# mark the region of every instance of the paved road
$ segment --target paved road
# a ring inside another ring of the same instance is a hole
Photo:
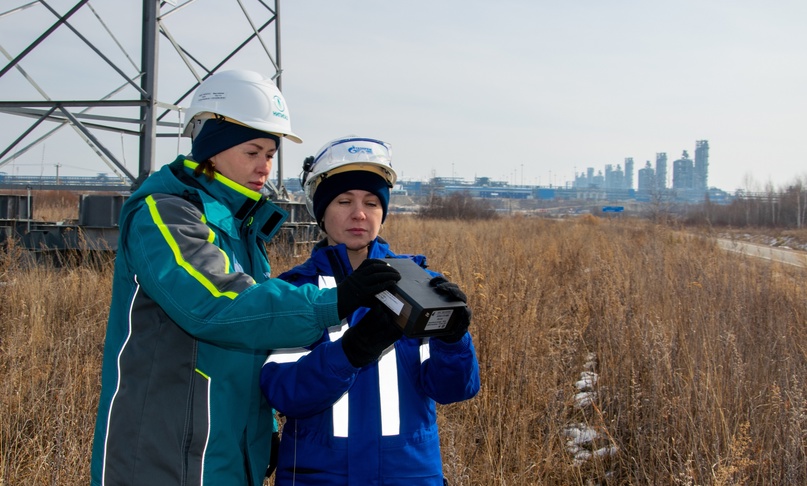
[[[807,252],[788,249],[783,249],[726,239],[717,239],[718,245],[724,249],[760,258],[805,268],[807,268]]]

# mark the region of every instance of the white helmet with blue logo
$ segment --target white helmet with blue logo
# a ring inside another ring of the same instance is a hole
[[[227,120],[288,139],[297,143],[302,143],[301,139],[291,131],[289,111],[283,96],[272,80],[256,72],[245,70],[229,70],[214,74],[201,83],[195,92],[190,106],[185,112],[184,136],[195,137],[207,119],[223,117]]]
[[[346,136],[329,142],[319,149],[316,155],[305,160],[301,180],[309,213],[314,217],[313,201],[317,188],[321,182],[331,175],[349,171],[369,171],[377,174],[382,177],[391,189],[394,185],[398,177],[391,164],[392,152],[390,144],[376,139],[352,136]]]

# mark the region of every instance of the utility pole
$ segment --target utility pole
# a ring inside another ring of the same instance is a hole
[[[118,87],[111,92],[99,89],[91,96],[69,94],[66,99],[0,100],[0,116],[15,115],[35,119],[31,124],[19,123],[19,131],[10,135],[11,144],[0,143],[0,168],[43,142],[63,127],[72,127],[97,156],[124,181],[134,184],[156,169],[157,140],[161,138],[178,138],[182,123],[168,120],[167,116],[174,111],[178,113],[201,82],[217,71],[230,68],[229,61],[259,43],[275,71],[274,78],[279,89],[282,69],[280,63],[279,0],[258,1],[261,7],[248,11],[243,8],[215,6],[215,13],[245,18],[251,29],[243,31],[216,32],[216,36],[223,38],[221,44],[234,46],[227,52],[205,55],[204,59],[194,52],[195,36],[179,38],[172,35],[170,20],[185,15],[184,7],[194,1],[162,0],[140,0],[133,2],[141,5],[142,18],[135,19],[140,30],[140,65],[136,64],[116,35],[120,33],[107,25],[89,4],[89,0],[73,0],[74,6],[63,14],[58,13],[43,2],[30,2],[21,8],[42,3],[57,17],[53,24],[20,51],[4,65],[0,65],[0,81],[8,74],[17,75],[23,61],[34,62],[32,52],[42,50],[37,59],[48,59],[55,54],[49,50],[60,41],[44,42],[51,36],[66,34],[68,30],[87,45],[88,50],[78,55],[90,55],[106,66],[97,73],[104,80],[107,75]],[[196,81],[173,89],[158,89],[174,85],[177,81],[160,83],[160,43],[173,47],[167,53],[175,52]],[[138,169],[130,171],[126,166],[124,150],[116,154],[96,135],[101,132],[116,132],[137,137]],[[107,33],[93,32],[94,24],[89,24],[79,31],[78,24],[70,24],[71,17],[83,14],[95,14]],[[214,15],[206,15],[197,27],[199,31],[215,31],[218,18]],[[44,81],[72,86],[65,78],[76,74],[70,70]],[[37,89],[45,84],[23,72],[24,79]],[[282,186],[282,153],[277,154],[278,177]],[[132,65],[110,52],[117,45]],[[158,100],[158,91],[172,92],[172,100]],[[264,37],[274,29],[274,46],[264,43]],[[99,34],[109,36],[112,42],[100,42]],[[35,137],[32,132],[40,125],[43,135]],[[22,9],[14,9],[1,15],[15,14]]]
[[[141,64],[142,75],[141,80],[141,92],[140,121],[142,122],[139,140],[139,164],[137,176],[144,177],[154,171],[154,161],[156,153],[157,115],[155,111],[157,100],[158,58],[158,21],[160,6],[160,0],[144,0],[143,5]]]

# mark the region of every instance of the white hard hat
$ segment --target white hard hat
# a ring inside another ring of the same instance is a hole
[[[376,139],[352,136],[347,136],[326,143],[317,153],[314,157],[307,158],[304,164],[301,182],[304,191],[307,208],[312,217],[316,217],[314,210],[314,195],[320,183],[328,177],[340,173],[350,171],[367,171],[372,172],[382,177],[390,188],[396,183],[397,175],[391,164],[392,152],[391,145],[387,143]]]
[[[222,116],[231,121],[259,130],[287,138],[295,143],[302,143],[301,139],[291,131],[290,116],[284,97],[271,79],[256,72],[244,70],[231,70],[215,73],[200,84],[193,96],[191,104],[185,112],[185,125],[183,131],[183,136],[195,137],[206,120]]]

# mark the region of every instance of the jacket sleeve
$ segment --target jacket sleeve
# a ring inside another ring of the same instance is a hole
[[[479,368],[475,350],[470,333],[466,333],[461,340],[456,343],[448,343],[435,339],[429,339],[429,358],[425,360],[421,366],[421,384],[426,394],[440,404],[454,403],[472,398],[478,393],[480,386]]]
[[[420,368],[420,382],[426,394],[438,403],[443,404],[454,403],[472,398],[478,393],[480,386],[480,379],[478,362],[470,333],[466,332],[462,339],[456,343],[446,343],[437,339],[429,339],[429,358],[424,361]],[[443,275],[426,268],[426,272],[434,277]],[[422,257],[421,264],[425,264],[425,257]]]
[[[296,287],[277,279],[269,279],[259,284],[246,273],[230,272],[228,256],[213,243],[214,233],[201,219],[202,215],[192,204],[179,197],[151,195],[144,202],[124,224],[128,225],[122,245],[126,262],[141,288],[184,330],[195,337],[221,345],[256,350],[307,345],[320,337],[323,329],[338,322],[335,289],[321,290],[312,285]]]
[[[310,351],[304,348],[276,350],[271,352],[261,371],[260,382],[261,388],[270,405],[285,415],[296,418],[304,418],[327,410],[351,387],[359,370],[351,365],[343,352],[339,341],[332,342],[327,341],[320,344]]]

